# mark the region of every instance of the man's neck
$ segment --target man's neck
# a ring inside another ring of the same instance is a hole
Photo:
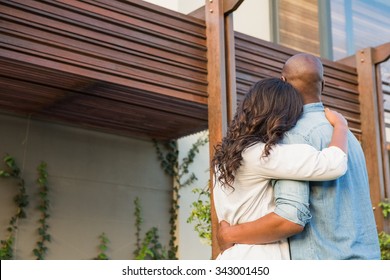
[[[304,105],[308,104],[321,102],[321,99],[318,97],[303,97],[303,101]]]

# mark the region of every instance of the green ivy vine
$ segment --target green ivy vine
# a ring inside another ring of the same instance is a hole
[[[11,178],[15,179],[18,183],[18,193],[14,196],[14,201],[17,207],[15,215],[10,218],[9,225],[7,228],[8,233],[8,237],[5,239],[0,241],[1,245],[0,254],[0,260],[9,260],[13,259],[14,255],[13,249],[14,245],[18,222],[19,222],[19,219],[23,219],[27,217],[26,212],[26,207],[28,206],[29,202],[28,196],[26,192],[25,184],[25,180],[21,177],[21,173],[20,169],[17,165],[13,157],[6,155],[3,160],[5,164],[5,169],[0,170],[0,177],[7,178]]]
[[[380,232],[378,236],[380,245],[381,257],[382,260],[390,260],[390,234],[388,234],[382,231],[383,232]]]
[[[99,238],[100,242],[98,246],[99,252],[98,256],[93,259],[96,260],[109,260],[109,258],[107,254],[106,253],[108,249],[108,243],[110,242],[108,238],[104,232],[99,236]]]
[[[384,260],[390,260],[390,234],[387,233],[383,231],[378,234],[379,239],[381,255],[381,259]],[[381,207],[385,219],[390,217],[390,204],[387,198],[385,200],[379,203],[379,207]]]
[[[134,252],[134,254],[136,257],[139,253],[141,249],[141,225],[143,221],[142,218],[141,213],[141,209],[140,202],[138,197],[136,197],[134,201],[135,210],[134,214],[136,219],[135,218],[136,236],[136,248]]]
[[[199,148],[207,143],[208,143],[208,135],[199,138],[192,146],[180,164],[179,163],[179,153],[177,140],[173,140],[163,143],[154,142],[158,158],[165,173],[173,178],[172,198],[170,210],[170,237],[168,255],[168,259],[177,259],[177,255],[178,247],[176,243],[176,237],[179,202],[180,197],[179,192],[180,189],[193,183],[197,178],[194,173],[189,171],[189,167],[194,161],[195,156],[199,153]]]
[[[135,257],[136,260],[167,260],[168,258],[168,254],[166,250],[161,244],[159,240],[158,230],[156,227],[152,227],[147,233],[146,231],[145,237],[140,248],[140,249]]]
[[[211,245],[212,236],[211,229],[211,214],[210,195],[209,188],[208,186],[202,189],[200,188],[196,188],[192,190],[193,193],[198,194],[198,199],[191,204],[192,210],[188,219],[187,220],[188,223],[194,223],[194,229],[198,234],[199,238],[205,242],[206,244]]]
[[[177,227],[176,220],[177,222],[179,203],[178,204],[179,197],[179,185],[177,184],[178,180],[179,169],[178,164],[178,157],[179,153],[176,139],[162,144],[155,141],[154,143],[159,161],[160,159],[161,166],[166,174],[174,178],[173,186],[172,191],[173,192],[171,204],[169,212],[170,216],[170,235],[168,255],[168,259],[177,259],[177,255],[178,247],[176,244],[176,231]],[[165,149],[165,155],[161,147],[162,145]]]
[[[388,200],[389,199],[385,199],[385,200],[379,203],[379,207],[383,208],[382,209],[383,216],[386,218],[389,216],[390,212],[390,204]]]
[[[158,229],[154,227],[147,231],[142,241],[141,238],[141,226],[142,222],[140,202],[138,198],[134,201],[135,205],[136,227],[136,249],[134,252],[135,259],[177,259],[178,246],[176,244],[176,235],[179,204],[179,190],[183,187],[190,185],[198,179],[194,173],[189,171],[189,167],[194,161],[195,156],[199,153],[199,148],[208,142],[208,136],[203,136],[196,141],[186,155],[179,164],[179,155],[177,142],[176,140],[163,143],[154,142],[158,158],[165,173],[173,178],[173,192],[170,210],[170,238],[168,251],[159,241]],[[19,219],[26,218],[26,208],[29,204],[28,196],[26,190],[25,181],[21,176],[21,172],[13,157],[7,155],[3,160],[5,164],[5,168],[0,170],[0,177],[5,178],[12,178],[16,180],[19,186],[18,193],[14,198],[15,203],[17,207],[16,214],[11,217],[8,228],[8,238],[1,240],[0,257],[1,260],[13,259],[14,255],[13,250]],[[38,209],[41,213],[41,218],[38,220],[40,225],[38,229],[39,239],[36,243],[36,248],[33,249],[33,253],[39,261],[45,259],[48,250],[47,246],[47,242],[51,242],[51,236],[49,233],[48,219],[50,218],[49,209],[50,204],[48,182],[47,164],[43,162],[38,167],[38,177],[37,182],[40,188],[39,194],[40,202]],[[208,239],[211,234],[207,233],[199,221],[206,222],[211,217],[207,213],[209,206],[209,200],[203,201],[201,197],[209,195],[205,190],[196,189],[193,191],[199,193],[198,201],[193,203],[194,209],[188,221],[198,221],[195,228],[202,238]],[[99,247],[99,255],[94,259],[109,259],[106,253],[108,246],[109,240],[103,232],[99,237],[100,242]]]
[[[141,244],[141,225],[143,221],[141,214],[141,207],[139,198],[137,197],[134,201],[135,209],[134,216],[135,214],[136,238],[136,249],[134,252],[134,258],[137,260],[164,260],[168,259],[168,253],[166,249],[161,244],[159,240],[158,229],[154,227],[147,231],[143,240]]]
[[[46,256],[48,248],[46,247],[46,243],[51,241],[51,236],[48,232],[49,226],[47,222],[50,216],[49,213],[49,207],[50,203],[49,198],[49,191],[47,178],[48,178],[47,168],[47,164],[45,162],[41,162],[37,168],[38,172],[38,176],[37,183],[39,185],[40,189],[39,195],[40,199],[40,204],[37,209],[41,212],[41,217],[39,220],[40,227],[38,229],[38,233],[40,237],[36,244],[38,246],[32,251],[37,258],[37,260],[44,260]]]

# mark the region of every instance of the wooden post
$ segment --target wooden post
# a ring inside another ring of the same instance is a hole
[[[227,93],[227,116],[229,123],[233,118],[237,108],[237,96],[236,75],[235,52],[235,45],[233,23],[233,14],[231,13],[225,16],[225,41],[226,49],[225,47],[226,53],[226,71]]]
[[[389,157],[387,147],[386,134],[385,130],[384,101],[383,93],[382,88],[382,77],[380,69],[379,64],[388,60],[390,56],[390,42],[379,46],[373,49],[373,61],[376,67],[376,82],[378,86],[377,91],[378,107],[379,111],[378,120],[381,130],[381,137],[380,139],[382,155],[382,166],[383,172],[384,188],[382,194],[381,200],[383,200],[390,197],[390,168]],[[383,226],[382,230],[386,232],[390,232],[390,220],[383,217]]]
[[[368,48],[358,51],[356,55],[350,56],[339,61],[344,64],[357,69],[358,76],[360,105],[361,113],[362,144],[366,158],[369,178],[371,198],[372,199],[375,216],[379,231],[383,230],[388,232],[390,229],[390,223],[389,219],[384,219],[380,209],[378,209],[378,203],[385,198],[389,198],[390,194],[390,170],[386,139],[384,115],[384,99],[381,85],[382,83],[379,64],[386,61],[390,56],[390,43],[386,43],[375,48]]]
[[[357,52],[356,57],[356,65],[358,76],[358,87],[360,102],[361,119],[362,139],[362,146],[365,154],[370,188],[370,193],[377,225],[378,231],[382,231],[384,222],[383,216],[380,209],[377,206],[384,196],[384,181],[382,153],[383,154],[381,139],[382,137],[380,122],[377,121],[381,113],[378,105],[379,103],[377,92],[377,83],[375,65],[372,48],[366,48]]]
[[[381,138],[382,150],[383,171],[384,179],[384,187],[385,185],[384,193],[384,197],[390,198],[390,166],[387,148],[385,128],[384,113],[384,100],[382,88],[383,87],[379,86],[377,91],[379,104],[379,111],[380,115],[378,117],[380,124],[382,132]],[[376,68],[377,84],[380,85],[382,84],[382,80],[379,64],[388,60],[390,56],[390,42],[379,46],[374,49],[373,57]],[[390,230],[390,226],[388,221],[388,227],[387,231]]]
[[[206,16],[207,55],[208,63],[208,118],[209,136],[210,160],[214,155],[214,147],[223,137],[226,133],[227,125],[227,111],[226,88],[225,61],[224,19],[223,4],[223,0],[206,0],[205,10]],[[219,249],[215,233],[218,227],[218,222],[214,207],[212,192],[213,186],[213,171],[210,167],[210,181],[211,203],[212,238],[212,258],[215,259],[219,252]]]
[[[231,13],[239,7],[243,0],[206,0],[205,11],[207,46],[208,72],[208,113],[209,135],[210,161],[214,155],[214,147],[221,141],[227,130],[228,121],[231,120],[235,112],[237,100],[236,95],[234,40],[233,22]],[[216,232],[218,228],[218,221],[214,207],[212,191],[214,174],[212,168],[210,168],[211,215],[212,225],[212,257],[214,260],[220,251],[216,238]]]

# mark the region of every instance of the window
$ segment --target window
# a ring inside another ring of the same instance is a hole
[[[386,0],[331,0],[331,22],[332,30],[333,52],[333,60],[337,60],[355,54],[356,51],[367,47],[374,47],[390,41],[390,2]]]
[[[279,44],[300,51],[311,53],[315,55],[320,55],[318,13],[318,7],[317,0],[307,0],[303,1],[289,0],[281,0],[274,2],[273,11],[276,15],[276,22],[274,28],[276,28],[274,37],[274,41]]]

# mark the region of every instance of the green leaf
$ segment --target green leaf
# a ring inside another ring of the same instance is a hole
[[[0,170],[0,177],[10,177],[10,173],[7,172],[3,170]]]

